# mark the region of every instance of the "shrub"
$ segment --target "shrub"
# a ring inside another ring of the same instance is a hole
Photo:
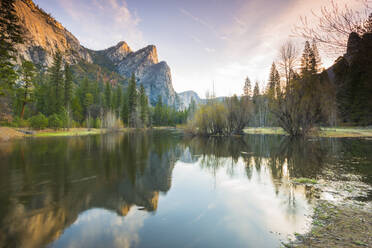
[[[29,126],[29,122],[26,120],[18,118],[20,117],[15,117],[13,121],[12,121],[10,125],[13,127],[27,127]]]
[[[95,119],[94,128],[100,129],[98,128],[101,128],[101,121],[98,117]]]
[[[49,127],[54,129],[55,130],[56,130],[63,127],[63,123],[59,116],[56,114],[54,114],[50,116],[49,115],[48,122]]]
[[[39,113],[38,115],[31,117],[28,121],[30,125],[31,128],[36,129],[43,129],[47,127],[48,125],[48,120],[43,114]]]

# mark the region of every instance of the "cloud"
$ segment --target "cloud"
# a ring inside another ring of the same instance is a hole
[[[206,47],[205,50],[206,52],[211,53],[215,52],[216,50],[212,48]]]
[[[75,23],[72,23],[68,28],[78,37],[82,44],[92,49],[103,49],[114,45],[120,41],[125,41],[132,47],[137,49],[145,45],[146,43],[141,32],[138,27],[141,21],[136,12],[129,9],[125,0],[95,0],[91,1],[87,0],[82,1],[66,0],[59,0],[59,3],[67,14],[72,18]]]
[[[226,35],[221,33],[220,31],[207,21],[194,15],[190,12],[182,8],[178,9],[181,13],[195,22],[199,23],[201,25],[210,31],[218,38],[222,40],[227,40],[228,38]]]

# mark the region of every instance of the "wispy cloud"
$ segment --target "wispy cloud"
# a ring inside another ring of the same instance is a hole
[[[222,33],[215,27],[209,22],[201,18],[194,15],[190,12],[182,8],[180,8],[179,11],[187,17],[194,21],[198,23],[207,29],[211,32],[218,38],[222,40],[226,40],[229,38],[224,34]]]
[[[95,0],[91,1],[87,0],[80,1],[70,0],[58,0],[64,10],[76,23],[71,26],[73,33],[80,34],[79,38],[83,45],[93,49],[102,49],[116,44],[115,43],[123,40],[136,49],[145,45],[142,33],[138,27],[141,20],[138,16],[135,11],[131,11],[128,6],[126,1],[122,0]]]
[[[211,53],[215,52],[216,50],[212,48],[206,47],[205,50],[206,52]]]

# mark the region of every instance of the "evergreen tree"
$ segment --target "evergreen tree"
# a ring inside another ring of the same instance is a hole
[[[155,108],[154,113],[154,123],[157,127],[158,126],[162,125],[165,118],[164,117],[163,104],[161,95],[159,95],[158,98]]]
[[[310,44],[307,40],[305,43],[305,46],[301,60],[301,74],[303,75],[307,74],[310,70],[310,59],[311,49]]]
[[[90,118],[91,113],[90,109],[91,111],[91,107],[93,104],[93,95],[90,93],[86,93],[84,99],[84,107],[86,111],[86,116],[89,120]]]
[[[15,46],[17,44],[23,43],[22,30],[18,23],[19,23],[19,18],[15,15],[14,0],[1,0],[0,3],[0,96],[11,90],[14,84],[17,79],[17,74],[12,67],[14,67],[13,63],[15,59],[15,55],[16,51]]]
[[[134,73],[133,73],[130,80],[129,79],[128,92],[128,116],[129,126],[131,127],[135,127],[137,123],[137,98],[136,79]]]
[[[37,113],[41,113],[45,115],[49,113],[50,103],[49,104],[50,97],[49,95],[50,91],[48,82],[47,82],[45,73],[41,71],[37,75],[36,79],[35,80],[35,90],[34,94],[36,103],[36,111]]]
[[[123,121],[124,124],[127,125],[129,124],[129,112],[128,99],[128,95],[127,93],[129,92],[125,92],[123,95],[122,107],[121,112],[121,117]]]
[[[35,67],[33,63],[29,61],[23,61],[19,71],[21,83],[20,81],[20,92],[21,90],[20,98],[21,96],[20,102],[22,102],[22,107],[20,115],[20,118],[23,119],[24,114],[26,105],[30,100],[31,102],[31,97],[30,97],[32,93],[34,81],[36,75],[36,71]]]
[[[257,98],[259,96],[260,92],[258,81],[256,81],[253,93],[253,99]]]
[[[280,76],[278,71],[274,62],[273,63],[270,72],[270,74],[268,82],[268,94],[270,98],[274,98],[277,96],[278,92],[277,93],[279,87],[280,90]]]
[[[106,84],[105,91],[105,105],[106,111],[111,110],[112,108],[112,92],[111,85],[108,81]]]
[[[80,101],[79,96],[76,95],[72,100],[72,112],[74,120],[78,122],[82,122],[83,118],[83,109],[80,103]]]
[[[68,64],[65,65],[64,76],[65,74],[64,83],[64,105],[65,109],[68,109],[70,105],[72,100],[72,96],[73,78],[70,66]]]
[[[310,47],[310,43],[307,41],[306,40],[304,51],[301,60],[301,75],[302,77],[316,74],[318,71],[318,67],[317,60],[319,60],[320,59],[316,57],[320,55],[319,54],[317,55],[315,54],[313,49]]]
[[[140,90],[140,118],[143,126],[146,127],[148,124],[148,119],[149,111],[148,100],[147,96],[145,92],[144,86],[141,83]]]
[[[315,41],[313,41],[312,44],[312,50],[315,58],[316,66],[316,72],[321,72],[322,64],[321,58],[319,52],[317,45]]]
[[[252,92],[251,91],[251,82],[249,78],[250,77],[246,77],[246,78],[243,90],[244,91],[244,95],[247,96],[251,96]]]
[[[50,71],[51,90],[52,104],[52,113],[49,114],[59,113],[62,111],[63,105],[63,91],[64,83],[62,67],[63,67],[62,55],[58,50],[57,52],[54,56],[54,60],[52,65],[49,71]]]
[[[121,114],[121,110],[123,98],[123,92],[122,87],[118,84],[115,91],[114,103],[114,107],[115,111],[118,116]]]

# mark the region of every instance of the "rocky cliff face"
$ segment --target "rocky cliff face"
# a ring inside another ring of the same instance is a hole
[[[178,94],[180,104],[179,108],[182,109],[187,109],[190,105],[193,99],[196,104],[201,104],[203,101],[198,95],[196,92],[192,91],[186,91]]]
[[[50,66],[53,60],[53,55],[58,50],[65,54],[64,55],[65,60],[72,64],[82,59],[91,62],[91,58],[87,50],[83,47],[80,44],[76,37],[75,37],[58,22],[53,18],[35,5],[31,0],[17,0],[15,3],[15,8],[23,29],[25,37],[24,36],[25,43],[17,47],[19,54],[19,60],[22,58],[43,66]]]
[[[74,36],[57,21],[38,7],[30,0],[16,0],[15,7],[25,34],[25,43],[17,47],[19,54],[18,59],[19,63],[23,59],[32,61],[36,64],[46,67],[50,66],[53,61],[53,56],[58,50],[62,52],[65,61],[74,64],[82,61],[86,63],[92,63],[110,70],[128,78],[134,73],[137,79],[137,85],[143,84],[148,95],[151,104],[155,104],[160,95],[164,103],[172,106],[176,104],[176,93],[173,88],[172,82],[171,71],[166,62],[159,62],[156,47],[152,45],[146,47],[135,52],[123,41],[119,42],[117,45],[104,50],[98,51],[90,50],[82,46],[76,37]]]
[[[336,63],[327,70],[330,81],[334,84],[337,89],[337,93],[339,118],[341,122],[350,123],[357,123],[361,125],[372,125],[372,41],[372,33],[366,33],[361,36],[356,33],[351,33],[349,37],[347,51],[345,55],[337,59]]]

